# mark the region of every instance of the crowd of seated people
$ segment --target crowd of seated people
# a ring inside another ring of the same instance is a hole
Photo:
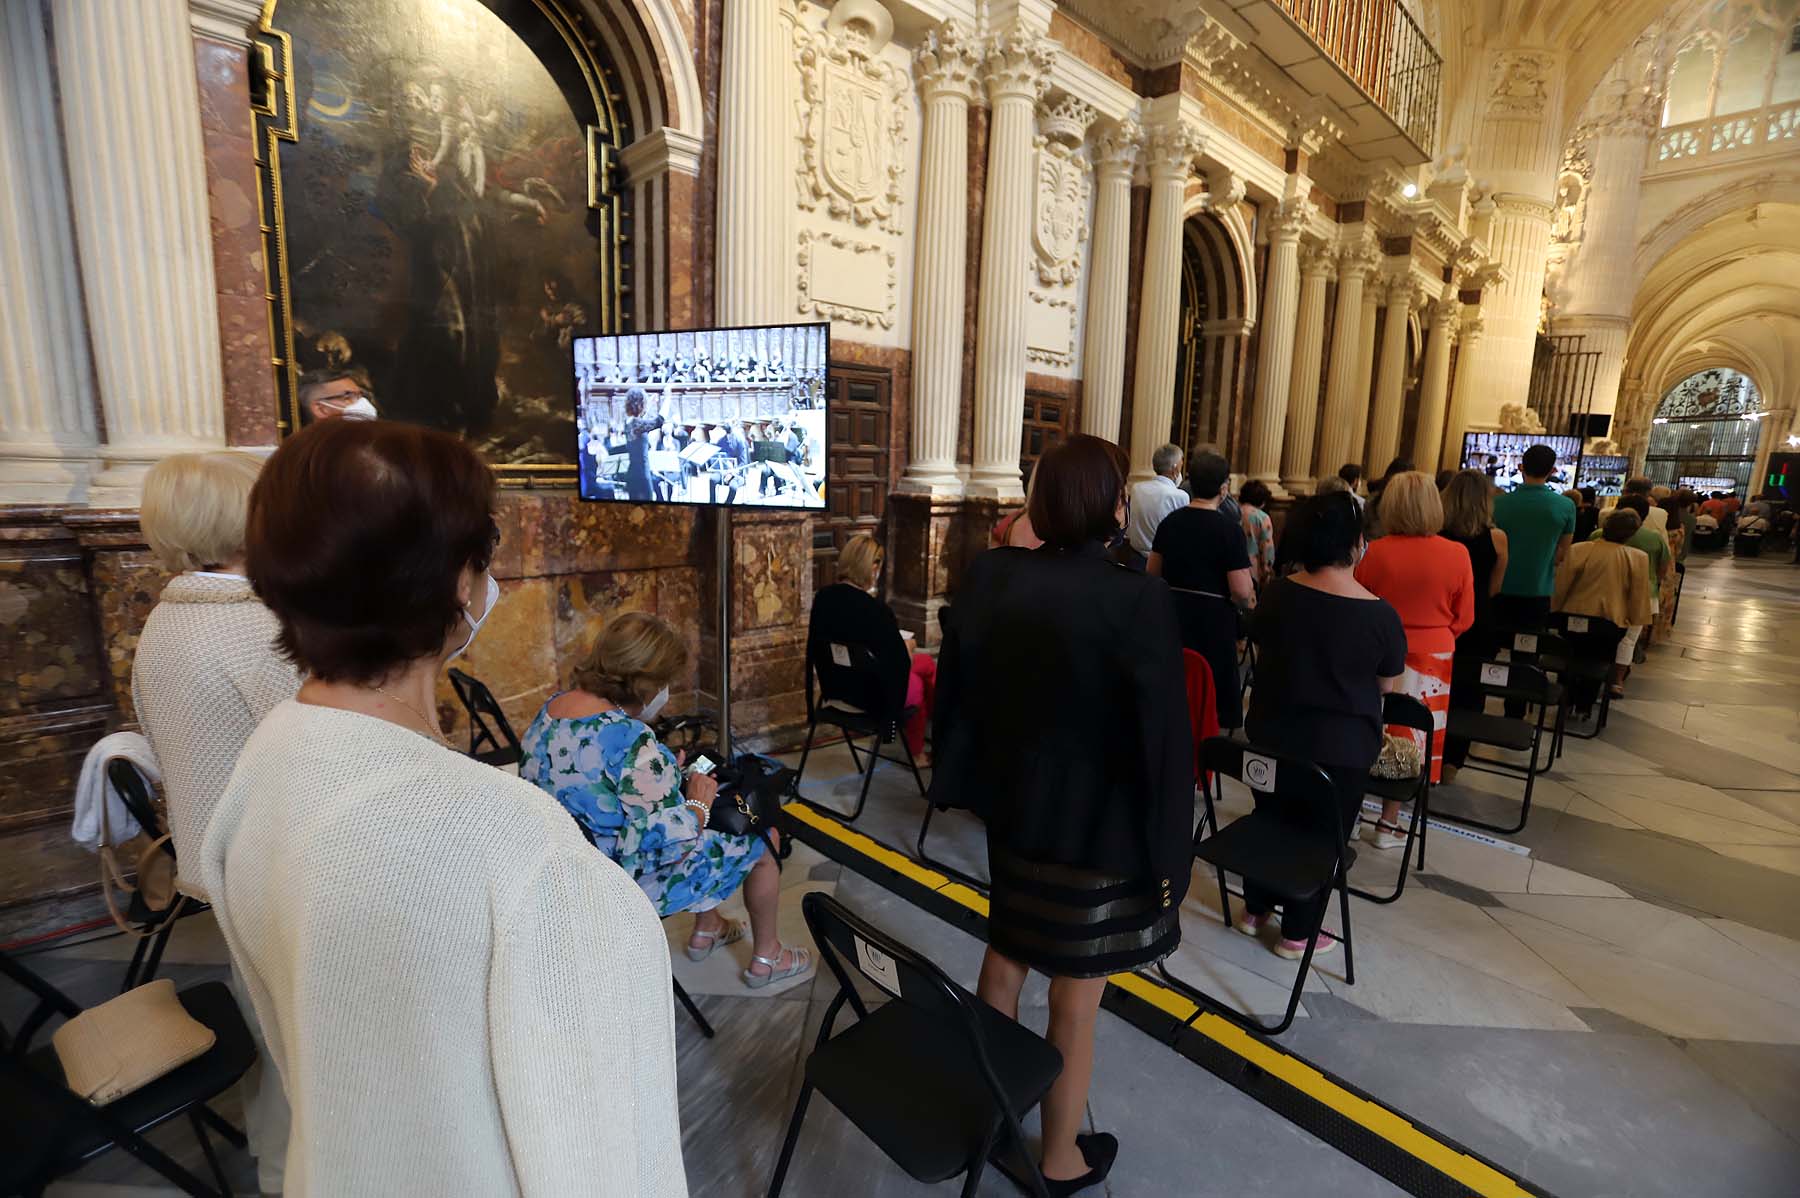
[[[147,622],[134,663],[133,697],[163,774],[183,886],[214,904],[241,999],[270,1065],[250,1091],[249,1125],[265,1191],[684,1193],[665,918],[692,913],[683,953],[694,962],[749,939],[743,986],[758,990],[812,973],[813,953],[780,940],[777,840],[712,827],[718,783],[661,741],[653,725],[690,670],[688,630],[648,613],[614,613],[525,730],[518,778],[476,761],[447,743],[435,709],[439,674],[471,644],[497,605],[495,479],[473,450],[449,434],[378,419],[341,419],[327,406],[268,460],[225,453],[170,457],[148,475],[143,510],[145,537],[175,575]],[[1365,502],[1350,466],[1280,510],[1256,480],[1229,494],[1230,464],[1210,447],[1158,449],[1151,481],[1128,487],[1125,454],[1109,441],[1076,435],[1044,454],[1023,506],[963,571],[938,655],[917,652],[880,594],[884,549],[874,536],[850,537],[813,605],[815,631],[872,649],[893,682],[906,748],[932,774],[931,801],[969,809],[984,821],[992,891],[978,997],[1013,1019],[1029,972],[1050,976],[1048,1034],[1064,1064],[1043,1105],[1042,1169],[1053,1195],[1080,1193],[1106,1179],[1120,1146],[1113,1133],[1084,1131],[1098,1008],[1108,975],[1157,963],[1179,944],[1193,833],[1196,746],[1183,648],[1207,660],[1222,726],[1261,748],[1317,763],[1331,780],[1344,823],[1381,851],[1407,843],[1400,802],[1363,817],[1366,778],[1390,754],[1434,782],[1452,782],[1469,748],[1447,737],[1448,712],[1483,707],[1477,673],[1513,629],[1542,627],[1551,611],[1601,618],[1623,629],[1607,684],[1615,697],[1666,607],[1701,504],[1636,478],[1583,539],[1591,497],[1553,491],[1554,451],[1537,445],[1522,456],[1523,485],[1502,496],[1479,470],[1432,478],[1397,459]],[[1249,882],[1233,926],[1291,960],[1338,947],[1322,925],[1330,892],[1296,906]],[[1416,697],[1434,719],[1430,735],[1383,726],[1383,695]],[[1253,679],[1240,676],[1242,640],[1258,648]],[[719,910],[741,894],[748,927]],[[583,1112],[581,1136],[560,1114]]]

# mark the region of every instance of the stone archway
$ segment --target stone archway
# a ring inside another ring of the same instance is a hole
[[[1247,316],[1242,266],[1233,238],[1225,223],[1208,211],[1189,215],[1183,229],[1181,275],[1180,342],[1170,436],[1172,442],[1190,449],[1197,444],[1216,444],[1230,457],[1245,414],[1245,374],[1250,361],[1249,336],[1252,325]]]

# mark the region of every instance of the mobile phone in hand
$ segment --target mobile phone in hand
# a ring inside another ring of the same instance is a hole
[[[688,767],[688,774],[706,776],[712,774],[718,764],[702,752],[695,757]]]

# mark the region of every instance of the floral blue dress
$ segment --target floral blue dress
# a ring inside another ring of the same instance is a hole
[[[548,792],[577,819],[600,850],[629,872],[664,917],[683,911],[710,911],[738,888],[765,848],[760,838],[730,836],[704,829],[697,811],[682,802],[682,772],[673,754],[644,723],[616,710],[570,720],[549,715],[547,704],[532,721],[522,740],[521,776]]]

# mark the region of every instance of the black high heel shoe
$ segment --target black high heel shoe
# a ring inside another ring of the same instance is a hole
[[[1093,1133],[1076,1136],[1076,1143],[1089,1167],[1088,1172],[1076,1178],[1068,1179],[1045,1179],[1049,1198],[1066,1198],[1105,1181],[1117,1157],[1118,1143],[1116,1137],[1109,1133]]]

